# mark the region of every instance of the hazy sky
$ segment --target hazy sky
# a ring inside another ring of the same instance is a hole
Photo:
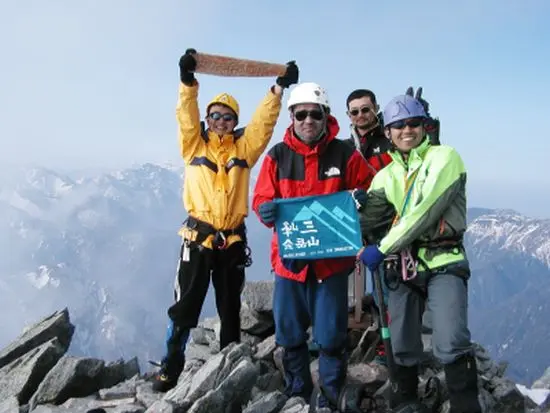
[[[550,14],[550,3],[544,0],[490,0],[393,2],[357,0],[324,3],[307,0],[251,1],[176,0],[139,1],[122,0],[40,1],[1,0],[0,5],[0,116],[1,164],[37,164],[55,168],[95,167],[123,167],[143,161],[180,163],[174,114],[178,82],[178,59],[188,46],[207,52],[283,63],[294,58],[301,69],[301,81],[315,81],[327,88],[343,137],[349,134],[344,101],[350,90],[362,87],[373,89],[382,105],[411,85],[423,87],[433,113],[442,119],[442,140],[460,150],[469,171],[471,204],[490,207],[513,207],[527,213],[550,217],[546,203],[550,201],[550,137],[545,123],[550,119],[550,30],[546,20]],[[273,80],[222,78],[202,75],[200,98],[201,109],[214,94],[224,91],[234,94],[240,103],[244,123]],[[284,110],[272,142],[279,141],[289,118]]]

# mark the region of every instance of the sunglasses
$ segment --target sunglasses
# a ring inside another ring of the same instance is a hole
[[[223,114],[219,112],[212,112],[207,116],[211,119],[215,121],[222,119],[224,121],[228,122],[232,121],[236,121],[236,116],[232,114],[228,113]]]
[[[359,109],[354,109],[349,111],[350,115],[355,116],[357,116],[359,113],[364,114],[365,114],[369,113],[372,109],[370,107],[366,107],[366,106]]]
[[[390,124],[389,127],[395,129],[404,129],[406,125],[407,126],[414,128],[421,126],[423,123],[423,119],[421,118],[410,118],[412,119],[401,120]]]
[[[301,121],[305,120],[308,116],[312,118],[314,120],[319,121],[323,120],[325,115],[323,114],[325,113],[320,110],[313,110],[309,111],[305,110],[301,110],[294,113],[294,117],[297,121]]]

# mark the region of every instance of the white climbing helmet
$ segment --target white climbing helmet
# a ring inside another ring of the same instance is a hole
[[[316,83],[307,82],[296,85],[291,92],[287,104],[287,108],[290,109],[294,106],[298,104],[302,104],[309,103],[318,104],[323,106],[330,110],[330,105],[328,95],[325,89],[324,89]]]

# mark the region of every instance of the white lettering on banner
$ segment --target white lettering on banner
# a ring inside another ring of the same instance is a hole
[[[318,231],[315,227],[312,220],[307,220],[309,221],[302,221],[305,227],[305,229],[300,231],[301,234],[312,233],[317,233]]]
[[[288,237],[294,233],[292,232],[298,231],[298,228],[295,222],[289,223],[291,222],[285,221],[283,223],[283,227],[281,230],[286,237]]]
[[[294,245],[292,241],[289,238],[282,243],[284,249],[286,250],[290,250],[294,249]]]
[[[313,236],[312,236],[308,239],[300,238],[296,238],[296,240],[295,244],[296,248],[306,248],[310,247],[319,246],[320,242],[319,239],[318,239]]]

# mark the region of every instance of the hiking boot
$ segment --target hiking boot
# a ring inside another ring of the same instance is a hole
[[[176,359],[169,361],[165,359],[162,363],[159,371],[153,380],[152,389],[158,392],[166,392],[176,386],[180,375],[183,370],[185,362],[183,358]]]
[[[153,380],[153,390],[160,392],[165,392],[176,386],[179,376],[183,370],[185,362],[185,348],[189,335],[189,329],[180,327],[170,322],[167,329],[166,336],[166,355],[163,357],[160,370]]]
[[[450,408],[450,413],[480,413],[482,412],[478,397],[478,389],[477,366],[475,357],[471,355],[467,355],[461,357],[452,363],[444,365],[445,377],[449,394]]]
[[[287,397],[294,397],[298,396],[308,400],[310,399],[313,388],[310,366],[310,357],[307,344],[305,343],[297,347],[284,349],[283,360],[285,387],[284,392]]]
[[[311,394],[311,398],[309,404],[309,413],[332,413],[333,409],[332,409],[330,404],[320,389],[316,387]]]
[[[418,376],[418,366],[404,366],[395,364],[395,376],[394,381],[391,386],[389,403],[393,413],[408,413],[407,406],[409,409],[416,408],[416,405],[419,405],[418,390],[418,385],[419,381]],[[415,410],[410,410],[411,413],[415,412]]]

